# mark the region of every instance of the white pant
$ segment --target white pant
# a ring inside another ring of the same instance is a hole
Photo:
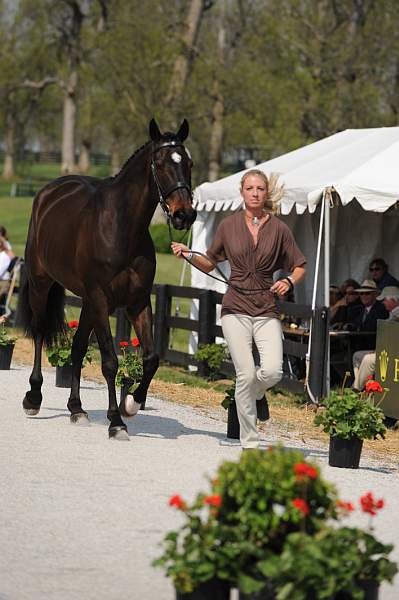
[[[240,437],[242,448],[255,448],[259,446],[259,437],[257,429],[256,400],[261,398],[266,390],[276,384],[282,378],[282,364],[283,356],[281,322],[276,318],[262,317],[252,317],[245,315],[232,314],[223,316],[221,320],[223,332],[236,372],[236,383],[235,398],[240,426]],[[260,367],[255,366],[252,349],[253,339],[258,349],[260,358]]]
[[[353,362],[354,378],[353,387],[357,390],[362,391],[370,375],[374,376],[375,371],[376,355],[375,351],[370,350],[366,351],[361,350],[354,353],[353,358]]]

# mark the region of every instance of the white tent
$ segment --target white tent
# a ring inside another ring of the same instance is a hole
[[[390,272],[399,277],[399,255],[398,251],[399,215],[396,204],[399,199],[399,127],[347,130],[256,166],[267,174],[277,173],[284,186],[284,193],[281,203],[281,218],[290,226],[301,249],[308,259],[308,271],[312,275],[315,262],[321,200],[325,196],[325,204],[324,287],[326,296],[330,282],[338,284],[350,276],[362,281],[368,274],[368,264],[373,257],[382,256],[388,262]],[[240,209],[242,205],[239,186],[243,171],[211,183],[204,183],[195,189],[194,198],[198,216],[193,228],[192,249],[203,252],[209,246],[218,223],[226,216]],[[192,268],[192,286],[224,291],[225,287]],[[310,275],[299,292],[299,301],[310,301],[313,279]],[[323,192],[332,188],[338,192],[342,204],[330,209],[330,195]],[[320,301],[324,303],[327,299],[320,296]],[[331,262],[328,254],[331,246]]]

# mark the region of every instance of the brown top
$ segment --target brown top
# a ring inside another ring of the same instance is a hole
[[[207,255],[214,263],[229,260],[231,271],[229,282],[247,290],[263,288],[264,292],[242,293],[230,286],[222,299],[222,316],[228,314],[244,314],[255,317],[279,317],[274,295],[269,289],[273,284],[273,272],[279,269],[286,271],[291,271],[298,266],[302,266],[306,263],[306,259],[297,246],[290,230],[283,222],[273,215],[265,222],[259,226],[258,236],[256,246],[246,223],[244,210],[224,219],[217,228],[213,242],[207,251]]]

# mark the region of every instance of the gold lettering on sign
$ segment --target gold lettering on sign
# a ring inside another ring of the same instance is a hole
[[[389,359],[388,354],[386,350],[382,350],[379,356],[380,373],[381,381],[385,383],[387,372]],[[396,358],[395,360],[395,365],[396,363]]]
[[[395,361],[394,370],[394,382],[398,382],[399,370],[399,358],[395,358],[394,361]]]

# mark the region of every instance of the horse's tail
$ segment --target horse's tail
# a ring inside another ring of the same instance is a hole
[[[65,290],[61,285],[56,282],[53,283],[48,293],[45,313],[35,320],[29,300],[29,281],[27,277],[23,282],[19,292],[18,303],[18,319],[27,336],[33,338],[38,333],[42,334],[45,346],[52,346],[56,341],[65,334],[65,315],[64,311],[65,301]]]

